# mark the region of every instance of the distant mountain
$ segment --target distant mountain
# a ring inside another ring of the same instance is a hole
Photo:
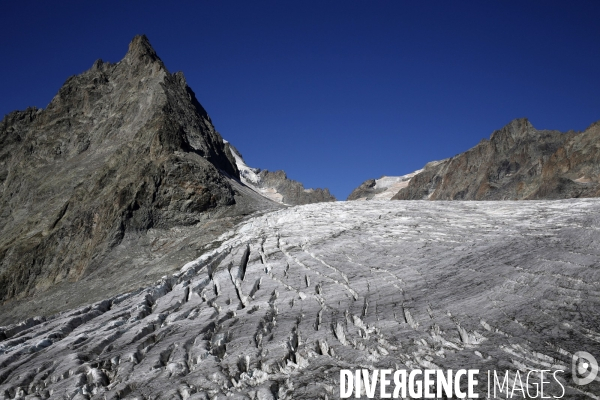
[[[600,123],[595,123],[582,133],[572,131],[565,133],[557,131],[535,129],[527,119],[517,119],[492,134],[489,140],[483,140],[475,147],[454,157],[435,163],[428,164],[421,173],[416,175],[407,186],[395,195],[393,199],[470,200],[557,199],[583,197],[596,197],[600,195]]]
[[[335,197],[331,195],[328,189],[305,189],[301,183],[287,178],[285,172],[281,170],[273,172],[250,167],[246,164],[240,152],[231,144],[225,141],[235,159],[237,167],[240,173],[240,177],[242,182],[253,189],[257,192],[269,199],[285,205],[298,205],[322,202],[327,202],[336,201]]]
[[[178,268],[187,260],[205,252],[208,243],[249,215],[283,207],[242,182],[236,160],[182,74],[169,72],[145,36],[135,36],[124,58],[116,64],[96,60],[90,70],[68,79],[46,109],[31,108],[10,113],[0,123],[0,322],[37,314],[46,314],[145,285]],[[292,189],[301,184],[280,179],[275,186],[266,175],[262,180],[276,187],[285,203],[296,204],[327,199],[328,191],[295,196]],[[27,301],[13,302],[24,297]]]
[[[583,132],[571,131],[564,133],[554,130],[536,130],[526,118],[514,120],[503,128],[492,133],[489,140],[484,139],[476,146],[465,152],[444,160],[431,162],[415,173],[398,178],[404,183],[391,198],[395,200],[506,200],[529,199],[557,199],[600,196],[600,122],[596,122]],[[370,180],[365,182],[351,193],[348,200],[370,199],[375,198],[384,191],[379,181]],[[397,187],[389,186],[384,192],[394,191]]]

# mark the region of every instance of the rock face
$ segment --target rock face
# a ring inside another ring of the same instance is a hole
[[[284,171],[281,170],[273,172],[250,167],[246,164],[240,152],[228,142],[227,144],[231,152],[235,158],[242,182],[264,196],[279,203],[289,205],[299,205],[315,203],[336,201],[335,197],[331,195],[328,189],[305,189],[302,183],[288,179]]]
[[[383,176],[378,179],[370,179],[364,182],[349,195],[347,199],[348,201],[355,200],[390,200],[399,191],[404,188],[407,187],[412,177],[421,172],[423,170],[419,170],[409,174],[401,176]]]
[[[393,198],[404,200],[411,199],[456,200],[551,199],[600,196],[600,123],[595,123],[582,133],[536,130],[527,119],[517,119],[492,134],[489,140],[484,140],[473,148],[452,158],[428,164],[421,173],[412,178],[408,186],[397,193]]]
[[[544,379],[544,396],[568,399],[598,399],[600,380],[583,386],[574,383],[571,373],[572,356],[581,350],[600,356],[600,297],[597,292],[600,284],[600,199],[571,199],[558,201],[472,202],[379,201],[322,203],[284,209],[250,219],[218,239],[218,248],[187,264],[178,273],[144,289],[114,297],[46,319],[38,317],[0,329],[0,398],[139,399],[340,399],[340,369],[445,370],[478,369],[478,398],[487,398],[487,371],[496,371],[501,382],[508,370],[508,384],[496,398],[525,398],[526,377],[532,399],[540,397],[536,389]]]
[[[0,312],[4,320],[14,307],[6,301],[32,296],[57,285],[89,278],[106,283],[105,276],[119,277],[111,287],[89,285],[74,303],[89,301],[90,297],[120,292],[126,287],[124,282],[139,284],[181,265],[175,253],[181,249],[187,259],[234,222],[232,218],[261,209],[278,208],[275,204],[257,196],[236,183],[239,173],[234,159],[181,73],[170,74],[144,35],[133,39],[123,60],[115,64],[96,61],[90,70],[68,79],[46,109],[31,108],[7,115],[0,123],[0,300],[5,306]],[[68,300],[58,294],[51,307],[46,301],[28,312],[42,313],[63,308]],[[196,241],[178,236],[176,230],[196,226]],[[214,224],[215,217],[225,218],[222,223]]]

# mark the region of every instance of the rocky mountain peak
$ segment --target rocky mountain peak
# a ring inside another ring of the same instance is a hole
[[[491,141],[500,141],[508,139],[512,140],[512,141],[521,139],[534,135],[538,132],[530,122],[527,118],[518,118],[511,121],[506,125],[502,128],[493,132],[490,138]]]
[[[174,227],[193,226],[205,222],[211,216],[236,207],[240,198],[234,191],[230,178],[239,178],[234,159],[181,73],[170,74],[145,36],[135,36],[124,58],[116,64],[97,60],[89,70],[68,79],[45,110],[31,109],[9,114],[0,124],[0,303],[41,292],[61,283],[79,281],[95,271],[116,267],[123,262],[119,245],[125,242],[131,253],[148,251],[142,245],[149,230],[165,231]],[[254,210],[254,203],[248,199],[247,213]]]

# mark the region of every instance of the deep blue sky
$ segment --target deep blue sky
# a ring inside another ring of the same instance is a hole
[[[32,105],[45,108],[68,76],[84,72],[97,58],[113,62],[121,60],[134,34],[145,33],[171,72],[182,70],[219,131],[241,151],[249,165],[272,170],[282,169],[308,187],[328,187],[338,199],[343,199],[364,180],[385,175],[401,175],[422,167],[426,162],[455,155],[471,147],[516,117],[528,117],[537,129],[582,130],[600,117],[600,1],[347,1],[289,1],[81,2],[2,2],[0,9],[0,115]]]

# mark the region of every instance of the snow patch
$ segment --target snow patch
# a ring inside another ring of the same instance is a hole
[[[246,184],[250,184],[253,186],[259,183],[260,179],[258,175],[259,169],[249,167],[245,162],[239,153],[230,145],[230,150],[235,159],[237,167],[239,171],[242,182]],[[223,140],[224,143],[229,143],[227,140]]]
[[[410,181],[414,176],[423,171],[423,168],[413,172],[405,175],[399,176],[383,176],[380,178],[375,180],[376,184],[375,183],[374,189],[385,189],[384,191],[373,196],[373,200],[391,200],[393,196],[399,192],[403,188],[407,187]]]
[[[259,175],[260,169],[249,167],[245,162],[240,154],[230,145],[230,150],[235,159],[237,167],[240,173],[241,182],[264,197],[281,204],[283,204],[283,195],[274,188],[264,188],[258,187],[261,180]],[[223,140],[225,144],[230,142]]]

